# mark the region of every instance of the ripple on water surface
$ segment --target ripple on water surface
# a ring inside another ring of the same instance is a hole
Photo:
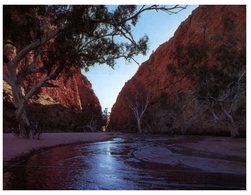
[[[245,189],[246,182],[246,178],[245,174],[237,174],[225,172],[202,170],[198,168],[189,166],[181,161],[185,157],[178,153],[172,153],[172,147],[177,147],[178,140],[185,143],[185,138],[174,137],[173,139],[161,136],[147,137],[127,136],[120,138],[115,138],[109,141],[63,146],[40,152],[26,158],[24,162],[7,169],[4,174],[4,189],[102,189],[192,189]],[[239,166],[238,161],[235,168],[241,169],[242,165]],[[190,160],[197,159],[191,154]],[[175,156],[174,160],[164,161]],[[193,142],[190,137],[188,143]],[[198,141],[197,137],[194,142]]]

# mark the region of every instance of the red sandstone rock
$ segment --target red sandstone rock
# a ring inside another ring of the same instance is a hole
[[[127,99],[136,95],[143,96],[147,94],[150,98],[149,115],[145,117],[145,130],[149,124],[155,128],[151,130],[157,132],[168,131],[168,127],[172,126],[179,129],[181,121],[177,119],[173,119],[173,115],[180,111],[178,103],[180,98],[189,96],[189,90],[193,88],[191,81],[188,79],[184,79],[180,82],[174,85],[175,78],[170,73],[168,69],[169,65],[177,63],[172,55],[177,55],[177,46],[189,47],[193,44],[205,44],[208,48],[208,54],[207,65],[212,66],[218,63],[213,52],[223,44],[232,40],[236,41],[233,47],[229,48],[237,52],[242,48],[246,48],[246,10],[245,6],[218,6],[201,6],[194,11],[179,27],[172,38],[168,41],[164,43],[151,55],[149,59],[141,65],[137,72],[125,85],[119,94],[115,103],[112,109],[111,115],[110,128],[115,130],[126,131],[136,131],[135,127],[136,123],[128,106]],[[202,128],[201,121],[197,121],[197,129],[193,130],[197,133],[202,133],[207,130]],[[207,131],[211,132],[223,130],[221,126],[210,127]],[[187,109],[186,115],[188,115],[189,109]]]
[[[101,111],[101,107],[99,101],[94,92],[91,84],[84,75],[82,75],[79,67],[73,66],[70,71],[71,74],[68,76],[66,72],[62,72],[62,73],[57,80],[52,80],[48,82],[48,85],[51,85],[51,87],[42,87],[39,93],[41,95],[47,95],[64,107],[68,108],[75,111],[80,111],[91,110],[96,113]],[[27,85],[33,85],[38,81],[34,78],[34,74],[27,79]],[[37,74],[38,79],[43,77],[45,75]]]
[[[97,122],[96,126],[99,129],[101,117],[101,107],[99,101],[94,92],[90,83],[85,76],[81,74],[79,67],[72,67],[71,76],[67,78],[67,75],[64,71],[57,80],[48,82],[55,87],[42,87],[38,94],[35,95],[31,100],[28,106],[28,114],[30,119],[38,121],[43,129],[50,132],[59,130],[62,131],[79,131],[83,129],[82,127],[94,118]],[[14,108],[11,102],[11,91],[7,83],[4,83],[4,130],[9,131],[17,126],[14,114]],[[31,86],[39,81],[45,75],[37,74],[33,74],[26,80],[26,84]]]

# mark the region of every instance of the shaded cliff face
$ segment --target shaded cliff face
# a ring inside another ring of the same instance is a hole
[[[27,108],[29,118],[34,121],[38,121],[40,127],[45,131],[53,132],[54,131],[84,131],[83,127],[91,121],[96,120],[96,129],[100,128],[101,116],[101,107],[99,101],[94,92],[90,83],[85,76],[82,75],[78,67],[72,67],[71,75],[69,75],[64,71],[56,81],[49,81],[49,85],[40,89],[39,93],[32,97]],[[4,111],[4,129],[7,133],[12,128],[16,128],[17,126],[14,113],[15,111],[12,101],[12,95],[10,87],[5,81],[3,87]],[[34,84],[45,75],[35,74],[26,79],[26,85],[32,86]]]
[[[219,57],[219,51],[224,49],[231,52],[234,55],[239,55],[246,47],[246,10],[245,6],[200,6],[181,24],[171,39],[163,44],[150,56],[149,60],[143,63],[131,80],[126,82],[115,103],[112,109],[111,115],[110,128],[115,130],[124,131],[137,131],[136,122],[127,102],[143,102],[148,97],[150,101],[149,106],[144,116],[142,124],[145,131],[156,132],[169,132],[180,133],[185,120],[184,118],[192,118],[196,109],[200,106],[198,102],[193,101],[192,95],[196,84],[190,78],[185,77],[179,81],[172,72],[172,68],[177,64],[182,61],[185,66],[174,69],[181,72],[197,57],[203,55],[203,51],[207,56],[203,62],[211,68],[215,66],[226,66],[227,60]],[[210,122],[208,113],[204,112],[194,120],[191,123],[188,128],[187,133],[224,133],[228,132],[224,125]],[[238,127],[245,132],[245,112],[243,109],[238,118]]]

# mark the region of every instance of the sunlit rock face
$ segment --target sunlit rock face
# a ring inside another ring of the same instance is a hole
[[[136,98],[140,103],[149,96],[149,106],[145,114],[142,122],[142,126],[145,131],[151,132],[182,133],[184,125],[186,128],[185,133],[206,134],[229,134],[229,131],[224,124],[216,123],[212,122],[210,114],[205,111],[193,120],[192,118],[199,105],[197,101],[193,101],[192,95],[194,90],[194,84],[189,78],[185,77],[181,81],[177,80],[170,70],[170,67],[177,63],[177,56],[183,52],[179,52],[179,47],[186,48],[193,53],[194,46],[206,49],[207,55],[206,64],[210,67],[226,64],[225,59],[218,59],[216,51],[224,46],[230,51],[235,54],[239,54],[241,50],[246,49],[246,10],[245,6],[199,6],[179,27],[172,38],[158,47],[158,48],[150,57],[146,62],[142,63],[136,74],[126,83],[118,96],[111,113],[110,129],[121,131],[133,132],[137,131],[136,125],[136,121],[131,110],[128,105],[128,102],[136,102]],[[236,117],[238,127],[241,132],[245,132],[245,108],[240,111]],[[191,63],[191,59],[187,55],[183,57]],[[187,119],[191,119],[189,124],[185,124]]]
[[[91,84],[84,75],[81,74],[80,68],[73,66],[71,69],[66,71],[61,74],[57,80],[52,80],[48,82],[47,87],[42,87],[38,95],[46,96],[50,96],[54,100],[64,107],[68,108],[75,111],[88,111],[90,112],[99,113],[101,109],[99,101],[94,92]],[[38,81],[32,76],[26,80],[27,85],[32,86]],[[42,75],[36,74],[37,79],[45,77]]]
[[[99,101],[94,92],[90,83],[85,76],[82,75],[79,67],[73,66],[71,71],[63,72],[62,73],[57,80],[48,82],[46,86],[41,88],[38,94],[34,95],[30,101],[28,107],[28,113],[30,120],[38,122],[43,131],[51,132],[58,131],[81,131],[88,130],[83,127],[91,121],[95,121],[96,130],[100,128],[101,116],[101,107]],[[10,86],[5,81],[3,86],[4,126],[4,131],[10,132],[12,128],[16,128],[17,124],[15,118],[15,110],[12,101],[12,95]],[[45,76],[41,74],[34,74],[25,79],[26,86],[32,86]],[[7,74],[6,64],[4,67],[4,74]]]

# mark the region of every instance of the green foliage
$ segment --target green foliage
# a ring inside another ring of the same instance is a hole
[[[110,120],[110,112],[108,112],[108,108],[105,108],[102,113],[102,126],[105,126],[105,129],[108,125]]]
[[[40,16],[41,17],[45,17],[46,13],[47,13],[45,7],[36,5],[37,6],[27,5],[18,5],[20,6],[14,5],[4,5],[3,8],[3,33],[4,41],[10,40],[14,45],[20,49],[26,45],[29,44],[42,36],[42,32],[40,28],[40,22],[41,22],[37,16],[36,18],[36,14]]]
[[[40,39],[50,30],[54,28],[60,28],[60,31],[54,40],[43,46],[42,52],[45,68],[50,72],[55,64],[59,64],[65,68],[74,64],[86,69],[96,63],[101,64],[105,63],[113,67],[116,59],[121,58],[128,60],[132,59],[136,55],[141,54],[145,55],[147,50],[148,37],[144,36],[137,41],[132,37],[132,26],[135,26],[139,15],[134,17],[136,10],[136,6],[119,6],[113,11],[108,11],[107,7],[102,5],[61,6],[4,6],[4,40],[10,40],[19,50],[34,41]],[[117,37],[121,37],[123,41],[119,41]]]
[[[177,44],[174,50],[171,55],[171,59],[172,57],[174,62],[173,64],[168,64],[166,67],[166,71],[172,75],[176,79],[175,83],[179,82],[180,81],[185,78],[190,78],[191,80],[195,80],[197,76],[196,74],[202,66],[207,63],[208,48],[206,44],[202,43],[194,44],[196,43],[192,43],[190,44],[185,46],[183,45]]]
[[[227,43],[219,47],[215,52],[217,63],[214,67],[210,68],[207,66],[201,66],[198,73],[197,72],[198,81],[200,85],[198,93],[202,95],[202,97],[206,95],[205,93],[207,93],[214,98],[218,98],[223,97],[228,90],[232,90],[231,93],[234,93],[238,80],[243,72],[245,72],[246,62],[246,56],[245,47],[238,51],[234,48],[232,44]],[[240,81],[245,84],[245,78]],[[231,95],[228,96],[231,97]]]
[[[145,55],[148,47],[148,38],[145,34],[140,40],[135,40],[133,34],[133,28],[136,24],[141,13],[145,11],[163,11],[170,14],[177,13],[187,7],[176,5],[172,6],[150,5],[142,5],[139,9],[134,5],[125,5],[117,6],[114,10],[110,10],[104,5],[29,5],[22,6],[13,5],[5,5],[3,8],[4,12],[3,16],[4,32],[3,34],[4,46],[8,45],[14,48],[10,58],[4,51],[4,59],[8,72],[3,78],[12,86],[12,91],[19,94],[15,96],[15,105],[18,111],[16,117],[24,124],[22,129],[29,132],[29,119],[22,113],[25,113],[25,108],[30,98],[43,86],[50,80],[55,79],[64,71],[70,77],[72,68],[77,66],[87,69],[91,66],[97,64],[106,64],[113,67],[117,58],[123,58],[128,61],[133,60],[134,56],[141,54]],[[25,79],[32,77],[34,73],[47,73],[47,76],[40,80],[30,88],[25,86]],[[26,87],[25,94],[21,94],[21,85]]]
[[[232,39],[224,43],[214,51],[211,51],[214,55],[217,63],[209,67],[208,62],[208,57],[209,49],[206,45],[202,43],[194,44],[190,44],[189,46],[177,45],[175,50],[173,56],[177,64],[167,66],[167,70],[174,76],[181,78],[189,78],[194,81],[197,86],[197,92],[196,90],[197,97],[205,97],[210,94],[213,98],[217,98],[223,95],[229,87],[229,84],[237,82],[239,77],[242,72],[245,72],[246,62],[246,53],[245,48],[238,50],[235,47],[236,42]]]
[[[213,50],[213,48],[208,48],[204,43],[191,44],[187,46],[177,45],[172,57],[176,63],[167,67],[167,71],[175,77],[179,78],[178,81],[187,78],[193,81],[193,98],[197,100],[201,107],[208,109],[203,111],[205,116],[207,110],[216,122],[221,123],[225,121],[229,127],[232,137],[239,136],[238,127],[235,121],[236,118],[245,117],[246,98],[246,82],[245,78],[246,66],[246,52],[245,47],[241,48],[236,48],[236,39],[230,37],[228,40],[223,42],[220,46]],[[209,64],[208,54],[214,57],[215,64]],[[187,103],[182,102],[183,106]]]
[[[137,24],[140,14],[145,11],[163,11],[170,14],[177,13],[187,7],[185,6],[178,6],[144,5],[138,8],[136,5],[119,5],[114,10],[110,10],[104,5],[43,5],[29,6],[7,5],[3,7],[4,13],[4,41],[10,40],[19,50],[33,42],[47,36],[49,32],[55,29],[59,29],[59,32],[55,38],[41,47],[45,69],[49,72],[53,69],[56,64],[66,68],[71,65],[74,64],[86,69],[95,64],[106,64],[113,67],[117,58],[123,58],[128,61],[132,60],[134,56],[141,54],[145,55],[148,47],[148,38],[145,34],[140,40],[135,40],[133,34],[133,27]]]

